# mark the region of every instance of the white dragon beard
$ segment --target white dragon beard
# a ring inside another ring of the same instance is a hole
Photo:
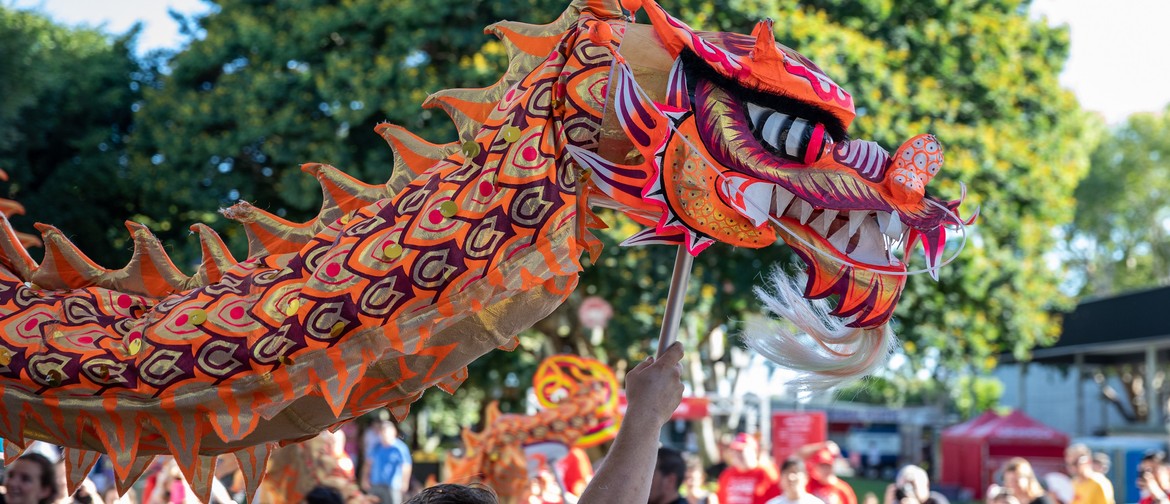
[[[801,295],[808,276],[802,273],[790,278],[779,267],[768,276],[768,286],[755,288],[754,292],[765,306],[767,313],[791,323],[767,317],[755,317],[748,320],[742,336],[747,346],[782,367],[796,371],[800,374],[790,385],[807,390],[823,390],[838,386],[865,376],[884,364],[892,353],[897,340],[887,324],[871,329],[846,327],[847,320],[830,315],[831,307],[826,300],[808,300]]]

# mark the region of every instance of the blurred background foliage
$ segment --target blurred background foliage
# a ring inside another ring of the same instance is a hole
[[[284,0],[214,0],[208,14],[180,19],[189,42],[179,50],[137,54],[133,32],[113,35],[55,25],[38,14],[0,7],[0,76],[0,97],[0,166],[13,176],[3,190],[29,207],[28,215],[12,219],[16,228],[31,232],[33,221],[56,224],[102,264],[115,268],[130,257],[130,242],[119,221],[131,219],[147,224],[168,244],[177,265],[192,272],[199,246],[186,228],[204,222],[223,234],[239,258],[246,254],[242,229],[221,218],[216,210],[244,199],[294,221],[312,218],[321,199],[315,180],[298,169],[303,162],[327,162],[369,182],[388,179],[392,154],[372,128],[385,121],[401,124],[435,142],[456,138],[448,118],[418,106],[427,95],[443,88],[484,86],[498,79],[506,63],[503,47],[482,30],[502,18],[546,24],[563,12],[567,0],[464,1]],[[1165,284],[1170,258],[1166,203],[1170,114],[1136,116],[1126,125],[1108,129],[1056,81],[1068,53],[1068,33],[1029,16],[1027,0],[971,0],[925,3],[902,0],[671,0],[667,9],[697,29],[749,33],[758,19],[773,18],[777,40],[804,53],[855,96],[858,114],[850,135],[876,140],[891,150],[920,131],[937,134],[947,148],[947,164],[930,191],[946,199],[958,198],[964,182],[969,193],[964,215],[981,208],[963,251],[935,282],[922,275],[910,278],[895,320],[905,365],[887,372],[882,385],[852,396],[896,403],[938,397],[917,381],[956,385],[990,369],[1004,353],[1024,358],[1035,345],[1051,344],[1058,336],[1060,310],[1069,309],[1076,296]],[[545,355],[566,351],[598,356],[619,368],[648,354],[657,332],[674,253],[670,247],[620,248],[616,244],[637,230],[631,222],[603,213],[611,228],[601,235],[607,247],[597,264],[587,268],[571,301],[522,337],[522,351],[490,353],[476,363],[467,386],[473,395],[505,399],[505,411],[524,401],[501,382],[528,384],[536,363]],[[794,267],[787,249],[745,250],[716,245],[697,258],[687,302],[691,318],[684,335],[693,355],[710,361],[708,337],[726,338],[735,345],[737,322],[758,309],[751,290],[771,267]],[[603,297],[617,310],[597,345],[577,320],[577,305],[588,294]],[[986,402],[987,387],[971,385],[972,397],[948,399],[952,405]],[[493,370],[508,370],[515,377],[492,376]],[[956,234],[947,255],[958,251]]]

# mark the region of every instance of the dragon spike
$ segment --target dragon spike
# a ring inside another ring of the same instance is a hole
[[[63,457],[66,467],[66,477],[67,495],[73,495],[77,490],[93,468],[102,454],[95,451],[66,447],[63,452]]]
[[[323,397],[329,405],[335,417],[341,418],[351,393],[358,384],[368,368],[376,363],[376,357],[373,352],[359,348],[355,351],[361,355],[350,355],[342,356],[345,362],[360,362],[356,368],[352,366],[340,366],[330,370],[330,375],[320,380],[320,389]]]
[[[322,223],[332,222],[343,215],[348,214],[388,196],[385,186],[367,184],[350,176],[330,165],[314,163],[308,163],[301,166],[303,171],[314,176],[321,185],[323,194],[323,201],[321,209],[318,215],[318,221]]]
[[[459,133],[459,138],[465,141],[472,140],[498,102],[502,99],[506,86],[494,85],[483,88],[457,88],[444,90],[436,92],[427,97],[422,104],[422,108],[427,109],[439,108],[445,112],[453,121]]]
[[[142,456],[134,459],[128,470],[125,471],[125,476],[115,474],[115,483],[119,496],[125,495],[133,485],[152,464],[156,457],[154,456]]]
[[[11,439],[5,436],[3,443],[4,464],[9,465],[22,455],[27,448],[18,445]]]
[[[449,394],[454,394],[456,391],[468,377],[468,369],[464,367],[445,377],[438,382],[438,387]]]
[[[752,37],[756,39],[753,49],[750,54],[752,61],[765,64],[770,61],[777,62],[783,62],[783,56],[777,47],[774,34],[773,24],[773,20],[769,18],[759,21],[753,30]]]
[[[56,227],[36,222],[35,226],[42,234],[42,238],[45,245],[45,253],[43,261],[28,280],[42,287],[50,289],[72,289],[92,286],[103,276],[111,272],[93,261],[83,253]]]
[[[199,223],[193,225],[188,229],[198,234],[202,253],[202,262],[196,274],[192,276],[192,282],[199,285],[187,285],[188,289],[217,282],[222,278],[223,273],[237,263],[230,250],[219,235],[207,225]]]
[[[227,218],[239,222],[244,226],[249,245],[248,258],[252,259],[264,256],[295,252],[301,249],[316,234],[317,222],[296,223],[283,219],[271,213],[261,210],[246,202],[241,202],[220,211]]]
[[[25,215],[25,207],[20,203],[16,201],[8,199],[0,198],[0,214],[2,214],[6,217],[10,217],[13,215]]]
[[[138,457],[139,439],[147,428],[150,421],[144,416],[141,423],[133,415],[122,415],[110,410],[95,408],[82,414],[82,422],[86,422],[93,427],[113,467],[116,479],[123,480],[128,479],[132,476]],[[113,398],[105,400],[108,405]],[[108,407],[113,408],[112,404]]]
[[[174,264],[168,255],[159,239],[144,225],[131,221],[126,221],[126,226],[132,237],[134,244],[134,249],[132,257],[128,264],[120,270],[98,280],[100,286],[123,292],[160,298],[182,289],[189,280]]]
[[[423,392],[422,390],[405,397],[392,402],[386,406],[397,422],[401,422],[405,420],[409,413],[411,404],[416,401],[422,396]]]
[[[21,237],[22,233],[17,233],[12,227],[8,219],[0,216],[0,263],[12,270],[22,279],[28,280],[39,266],[28,253],[24,241]]]
[[[560,25],[563,17],[550,25],[536,25],[512,21],[503,21],[492,24],[486,27],[484,32],[495,36],[500,39],[506,50],[509,62],[516,62],[521,59],[536,58],[532,63],[523,67],[531,68],[555,49],[562,36],[550,34],[549,26]],[[555,28],[551,31],[562,34],[569,29],[566,21],[562,29]]]
[[[238,466],[244,477],[247,502],[252,503],[257,502],[258,492],[267,469],[268,460],[273,450],[273,446],[269,444],[256,445],[234,453],[238,462]]]
[[[386,189],[390,197],[394,196],[413,180],[443,159],[459,150],[459,142],[453,142],[441,145],[431,143],[417,136],[400,126],[388,123],[381,123],[374,129],[388,143],[394,154],[394,163],[392,175],[386,184]]]
[[[212,490],[215,470],[217,462],[217,456],[211,456],[195,455],[193,464],[180,464],[179,467],[195,496],[202,502],[211,502],[210,498]]]

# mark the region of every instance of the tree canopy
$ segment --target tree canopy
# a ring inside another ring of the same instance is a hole
[[[1075,221],[1066,228],[1068,264],[1073,275],[1071,286],[1081,296],[1100,296],[1170,284],[1170,174],[1170,107],[1159,113],[1134,114],[1124,123],[1111,129],[1093,152],[1089,174],[1076,189],[1077,207]]]
[[[40,14],[0,7],[0,76],[0,160],[0,165],[10,176],[5,195],[24,203],[29,215],[15,217],[12,222],[18,230],[35,233],[32,221],[53,223],[87,247],[87,251],[100,258],[129,259],[129,253],[122,250],[130,240],[121,223],[128,211],[126,195],[136,191],[135,181],[127,178],[128,162],[124,146],[133,121],[132,111],[144,74],[131,50],[135,31],[113,39],[98,30],[61,27]]]

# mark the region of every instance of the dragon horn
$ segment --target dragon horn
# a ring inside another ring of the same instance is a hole
[[[773,29],[773,20],[769,18],[759,21],[753,30],[752,37],[755,38],[755,43],[752,51],[750,55],[751,60],[758,63],[762,63],[769,60],[777,60],[782,61],[783,57],[776,45],[775,37]]]

